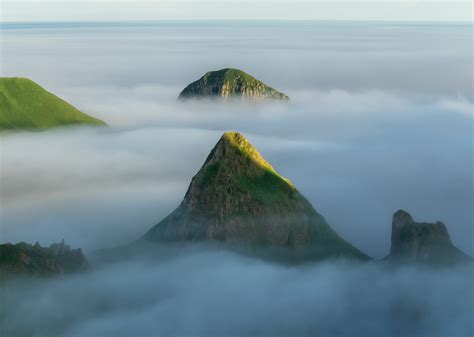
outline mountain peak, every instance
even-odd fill
[[[405,225],[414,223],[414,219],[412,217],[409,213],[403,210],[398,210],[393,214],[392,225],[392,239],[391,237],[392,242],[397,242],[400,238],[400,236]]]
[[[263,247],[298,249],[299,254],[307,258],[338,256],[365,258],[366,256],[337,235],[322,217],[288,180],[281,176],[263,157],[242,134],[235,132],[226,132],[214,147],[201,168],[193,178],[183,200],[177,209],[155,226],[144,236],[145,240],[153,242],[166,241],[215,241],[229,243],[234,243],[255,249]]]
[[[241,98],[252,101],[277,100],[289,100],[288,96],[268,86],[264,83],[245,72],[241,70],[233,68],[226,68],[216,71],[209,71],[196,81],[188,85],[179,95],[178,99],[199,98],[220,98],[224,99],[233,98]]]
[[[243,158],[250,164],[254,165],[259,168],[273,173],[279,176],[279,175],[269,162],[267,162],[260,153],[248,140],[245,136],[238,132],[229,131],[224,133],[206,160],[204,165],[219,162],[230,162],[232,161],[237,162]]]
[[[206,80],[209,81],[213,80],[213,77],[220,78],[231,81],[233,80],[241,77],[248,80],[253,78],[252,76],[245,72],[241,70],[234,68],[226,68],[214,71],[209,71],[202,77]]]
[[[411,214],[404,210],[400,209],[393,214],[393,220],[398,224],[413,223],[414,221],[414,220],[411,215]]]
[[[269,207],[276,206],[281,202],[285,202],[288,196],[297,192],[289,180],[280,175],[264,158],[256,148],[241,134],[237,132],[225,132],[211,151],[200,170],[194,177],[186,194],[185,200],[203,200],[203,195],[215,197],[220,196],[223,201],[236,195],[244,194]],[[222,192],[221,188],[227,186],[229,193]]]

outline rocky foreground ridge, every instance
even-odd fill
[[[290,99],[287,95],[272,88],[241,70],[230,68],[226,68],[220,70],[208,72],[196,81],[190,84],[180,93],[178,98],[181,100],[192,98],[217,98],[227,100],[233,98],[241,98],[246,100],[255,102],[273,100],[286,101]]]
[[[40,276],[51,276],[89,270],[89,265],[85,257],[80,249],[73,249],[63,242],[53,244],[49,247],[41,247],[38,243],[31,245],[23,242],[16,244],[7,243],[0,245],[0,276],[5,277],[15,275],[39,277]]]

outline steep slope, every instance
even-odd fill
[[[10,243],[0,245],[0,276],[4,277],[13,276],[49,276],[88,270],[89,266],[86,259],[82,253],[81,249],[72,249],[62,241],[60,244],[53,244],[49,247],[41,247],[38,243],[31,245],[23,242],[14,245]]]
[[[415,222],[411,215],[407,211],[399,210],[393,214],[392,226],[391,247],[390,253],[387,259],[396,262],[409,262],[434,265],[448,265],[471,260],[471,258],[462,252],[452,244],[450,237],[445,224],[441,222],[431,223],[423,223]]]
[[[71,105],[63,100],[47,91],[31,80],[26,78],[12,78],[0,77],[0,130],[12,130],[16,129],[33,130],[38,130],[69,125],[106,125],[103,121],[94,118],[81,112]]]
[[[324,219],[296,189],[291,182],[280,175],[274,169],[247,140],[243,135],[235,132],[226,132],[210,153],[201,169],[193,178],[184,199],[177,209],[155,226],[144,236],[145,240],[153,242],[200,241],[215,241],[241,247],[253,252],[263,249],[283,250],[279,253],[295,259],[308,259],[330,257],[353,257],[365,259],[365,255],[338,236],[331,228]]]
[[[211,71],[207,73],[198,80],[188,85],[179,95],[179,99],[213,97],[226,99],[234,97],[243,98],[252,101],[277,100],[289,100],[288,96],[270,87],[246,73],[240,70],[231,68],[227,68],[216,71]]]

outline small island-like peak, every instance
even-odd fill
[[[285,94],[280,92],[241,70],[232,68],[226,68],[220,70],[208,72],[196,81],[190,84],[180,93],[179,98],[181,100],[192,98],[220,98],[226,100],[232,98],[241,98],[246,100],[255,102],[273,100],[286,101],[290,98]]]

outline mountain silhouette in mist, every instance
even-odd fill
[[[391,249],[389,254],[386,259],[393,262],[404,263],[412,263],[434,265],[450,265],[462,262],[472,261],[472,258],[462,252],[452,244],[446,225],[441,222],[432,223],[416,222],[409,213],[403,210],[399,210],[393,214],[391,242]]]

